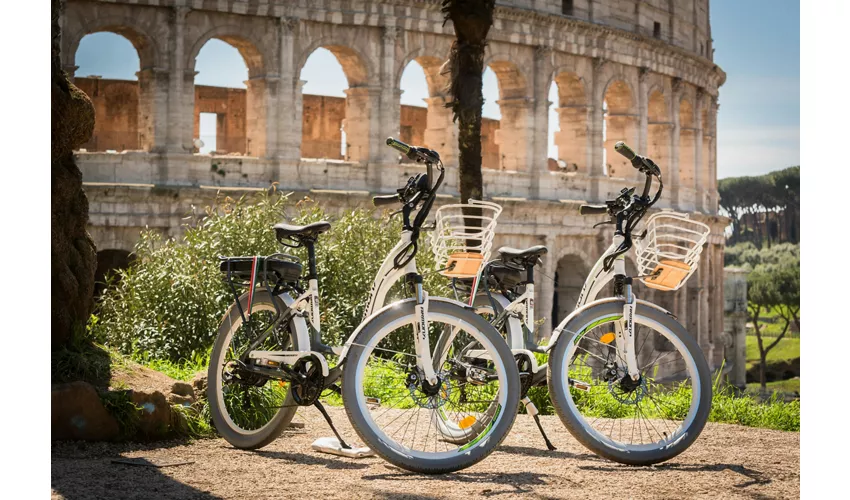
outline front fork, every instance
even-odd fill
[[[635,342],[635,331],[634,316],[637,300],[632,289],[632,278],[625,276],[625,260],[623,256],[619,256],[614,262],[615,276],[615,286],[624,298],[623,315],[622,320],[614,322],[616,338],[616,348],[619,360],[625,360],[628,373],[632,380],[637,381],[640,377],[640,373],[636,355]]]
[[[436,385],[438,381],[436,373],[434,369],[430,348],[428,313],[429,293],[423,289],[422,276],[417,274],[411,280],[415,290],[416,296],[414,331],[414,343],[418,367],[424,375],[428,383],[432,385]]]

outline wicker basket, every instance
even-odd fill
[[[635,243],[638,270],[642,281],[647,287],[668,291],[676,290],[682,287],[698,267],[700,256],[710,230],[706,224],[689,219],[687,214],[665,211],[650,216],[646,223],[646,236]]]
[[[442,206],[437,210],[435,229],[432,236],[432,249],[436,258],[436,267],[443,276],[455,278],[471,278],[477,275],[482,264],[489,259],[492,247],[498,217],[502,210],[501,206],[494,203],[470,199],[467,204],[454,204]]]

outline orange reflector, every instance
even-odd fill
[[[461,429],[465,429],[471,427],[476,421],[476,417],[471,415],[469,415],[461,420],[458,424]]]
[[[600,339],[601,343],[608,344],[615,340],[615,334],[611,332],[604,334]]]

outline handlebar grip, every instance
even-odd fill
[[[397,150],[406,155],[408,155],[411,149],[411,147],[403,142],[398,140],[391,137],[388,137],[386,141],[387,145]]]
[[[619,141],[615,144],[614,149],[623,156],[630,161],[633,161],[637,156],[635,152],[628,146],[622,141]]]
[[[581,205],[579,211],[581,215],[602,215],[608,213],[608,207],[604,205],[603,206],[585,205]]]
[[[376,207],[388,205],[395,204],[400,202],[398,194],[392,194],[390,195],[379,195],[373,197],[373,203]]]

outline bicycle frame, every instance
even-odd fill
[[[535,324],[534,307],[534,283],[527,283],[523,294],[507,305],[502,304],[508,300],[501,294],[493,296],[503,310],[499,315],[504,314],[509,324],[507,341],[515,354],[525,353],[531,361],[533,373],[544,371],[548,364],[538,365],[531,351],[548,353],[556,344],[567,322],[582,310],[597,303],[597,297],[606,285],[611,282],[616,275],[625,275],[625,255],[621,254],[614,259],[613,266],[607,270],[603,267],[606,257],[615,253],[625,238],[621,235],[615,235],[612,243],[595,263],[583,285],[574,311],[563,320],[553,331],[548,345],[541,347],[531,337]],[[626,361],[631,376],[638,374],[638,367],[634,352],[634,328],[633,321],[615,322],[617,352]],[[616,298],[625,300],[624,311],[624,318],[633,318],[635,307],[638,301],[632,292],[631,286],[627,284],[624,295]],[[488,267],[483,265],[476,280],[487,279],[482,275]],[[647,303],[640,301],[642,305]]]
[[[251,351],[249,358],[263,358],[292,364],[300,358],[315,354],[322,365],[323,375],[327,377],[330,372],[322,352],[331,352],[340,357],[337,366],[342,366],[350,347],[359,331],[376,315],[388,307],[394,307],[397,303],[385,305],[386,298],[393,285],[405,276],[419,276],[414,256],[403,267],[395,268],[395,260],[405,254],[412,239],[412,230],[403,230],[399,241],[385,258],[374,280],[361,323],[350,335],[343,346],[326,346],[321,341],[321,313],[317,278],[309,279],[307,290],[294,299],[286,290],[276,295],[283,300],[288,309],[281,315],[281,319],[291,318],[294,332],[290,332],[297,337],[299,346],[310,346],[310,350],[303,350],[280,353],[273,353],[265,351]],[[414,340],[417,356],[417,363],[429,380],[437,381],[429,348],[429,340],[427,316],[428,294],[422,288],[421,280],[414,280],[417,294],[416,315],[419,319],[414,327]]]

